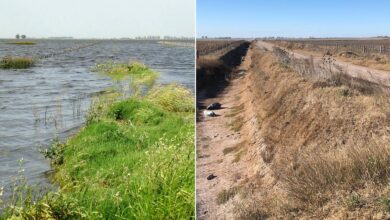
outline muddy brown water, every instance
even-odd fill
[[[0,70],[0,188],[5,187],[5,198],[9,197],[12,190],[10,189],[21,171],[28,184],[42,191],[52,188],[46,174],[50,171],[50,163],[41,155],[40,150],[49,147],[55,137],[63,140],[83,126],[86,114],[90,106],[92,98],[104,89],[118,85],[105,76],[91,72],[91,68],[97,63],[109,60],[122,61],[137,60],[146,64],[160,73],[158,84],[176,82],[189,88],[194,92],[194,48],[188,47],[168,47],[160,44],[156,41],[139,41],[103,40],[92,46],[40,60],[34,68],[20,70]],[[6,40],[0,40],[0,57],[9,55],[18,56],[41,56],[91,43],[93,41],[83,40],[37,40],[37,45],[15,45],[5,44]]]

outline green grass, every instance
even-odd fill
[[[14,42],[7,42],[6,44],[21,45],[35,45],[36,43],[37,42],[25,41],[18,41]]]
[[[183,87],[176,84],[171,84],[171,85],[153,88],[146,97],[146,99],[159,105],[163,108],[168,111],[177,112],[187,112],[194,111],[194,97],[189,90]]]
[[[354,210],[356,208],[360,207],[364,205],[364,201],[362,200],[360,195],[358,194],[354,194],[350,195],[346,200],[345,203],[348,209],[350,210]]]
[[[23,69],[32,67],[35,65],[36,61],[34,58],[26,57],[2,57],[4,58],[0,58],[0,69]]]
[[[124,63],[116,63],[112,61],[108,61],[97,65],[91,70],[98,72],[106,74],[116,80],[122,80],[126,78],[131,78],[133,84],[139,85],[140,84],[144,84],[150,86],[154,84],[158,76],[158,73],[143,64],[138,62],[134,62],[130,64]]]
[[[383,210],[388,212],[389,210],[390,212],[390,198],[382,198],[381,200],[380,198],[380,203],[383,208]]]
[[[95,101],[87,120],[87,125],[76,135],[64,143],[56,143],[43,153],[50,159],[55,170],[53,181],[60,186],[58,191],[49,193],[35,204],[23,201],[8,208],[1,218],[42,219],[188,219],[194,218],[195,213],[194,130],[194,103],[178,104],[175,99],[166,98],[165,92],[171,93],[176,90],[177,85],[169,85],[165,87],[159,87],[152,91],[143,98],[134,97],[118,101],[116,92],[108,93]],[[182,91],[182,100],[193,100],[191,93]],[[157,94],[156,91],[166,91]]]
[[[114,81],[120,81],[130,79],[131,83],[132,92],[134,96],[138,96],[142,93],[142,88],[146,88],[148,89],[152,88],[158,78],[159,74],[145,65],[141,63],[137,62],[129,63],[130,64],[124,63],[117,63],[112,61],[109,61],[99,64],[92,68],[92,71],[101,73],[110,76]]]

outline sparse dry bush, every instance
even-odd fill
[[[288,41],[270,41],[274,44],[280,46],[289,50],[304,50],[321,54],[332,53],[336,57],[342,60],[358,65],[375,68],[376,69],[385,70],[390,71],[390,42],[387,38],[387,40],[310,40]]]
[[[235,208],[235,212],[237,213],[238,219],[247,220],[264,220],[269,218],[268,210],[267,209],[263,207],[264,202],[261,202],[259,199],[253,198],[244,203],[242,202],[236,205]]]
[[[348,147],[339,151],[334,151],[327,154],[319,154],[296,152],[294,156],[283,159],[274,165],[278,177],[285,183],[290,196],[295,199],[303,203],[321,205],[329,199],[329,193],[333,192],[337,189],[342,190],[352,190],[363,187],[366,183],[371,183],[379,185],[385,184],[390,178],[390,148],[382,146],[369,146],[365,147]]]
[[[317,62],[312,69],[309,59],[305,61],[293,59],[280,50],[276,53],[262,52],[254,52],[252,58],[253,62],[251,80],[256,100],[254,104],[257,110],[259,137],[272,148],[273,157],[258,153],[260,166],[272,171],[268,172],[260,171],[262,176],[255,180],[259,182],[253,198],[260,199],[254,204],[249,204],[252,198],[245,199],[243,203],[236,206],[238,215],[243,219],[248,219],[259,213],[271,218],[294,219],[306,218],[313,219],[333,218],[334,212],[345,213],[358,211],[365,209],[375,213],[389,207],[385,189],[389,187],[390,177],[390,153],[389,138],[390,103],[389,95],[383,91],[382,87],[373,83],[349,76],[336,67],[329,68],[323,67],[324,74],[330,74],[323,77],[317,72]],[[279,57],[288,62],[291,70],[281,69]],[[272,200],[277,200],[271,209],[265,203],[272,203]],[[295,69],[302,68],[301,74]],[[268,197],[263,197],[265,193],[269,193]],[[260,151],[262,146],[256,145]]]
[[[273,47],[273,51],[276,56],[277,57],[279,62],[284,65],[290,65],[291,63],[291,59],[292,59],[289,53],[285,50],[279,47]]]
[[[300,59],[296,58],[291,55],[285,50],[275,46],[273,51],[277,58],[279,63],[293,70],[299,75],[303,77],[312,81],[314,86],[322,87],[333,86],[340,86],[344,85],[354,90],[356,90],[364,94],[371,94],[377,92],[382,92],[383,87],[378,84],[359,78],[350,76],[339,66],[335,64],[335,60],[332,54],[330,53],[325,54],[322,58],[322,62],[320,65],[316,65],[313,60],[312,56],[307,59]]]
[[[217,198],[216,200],[217,204],[223,204],[227,202],[239,193],[240,187],[236,186],[229,189],[225,189],[218,193]]]

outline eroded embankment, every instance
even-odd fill
[[[198,95],[199,93],[201,99],[215,96],[221,92],[228,84],[233,75],[235,68],[241,64],[242,58],[246,55],[250,42],[243,42],[242,44],[235,48],[223,54],[220,54],[200,56],[197,61],[196,78]]]
[[[197,124],[197,214],[200,219],[236,218],[243,219],[357,219],[389,219],[390,189],[389,185],[390,169],[390,149],[388,145],[390,138],[390,98],[387,89],[366,81],[345,75],[320,78],[297,72],[293,64],[281,62],[276,52],[258,48],[254,42],[240,67],[246,73],[228,81],[228,85],[215,96],[204,100],[205,105],[215,101],[220,102],[224,108],[216,111],[218,117],[209,118],[203,117]]]
[[[281,218],[317,219],[368,218],[380,219],[388,218],[389,205],[390,149],[388,145],[390,138],[390,131],[388,125],[390,121],[390,103],[388,94],[368,88],[372,85],[366,82],[360,83],[358,88],[344,79],[336,83],[332,81],[319,83],[311,78],[307,78],[295,72],[287,65],[280,63],[273,52],[257,48],[252,53],[250,70],[246,78],[248,92],[253,109],[252,117],[256,119],[252,126],[255,131],[251,135],[256,142],[249,145],[248,153],[259,159],[247,165],[255,168],[257,173],[240,186],[240,197],[234,205],[236,216],[246,219]],[[368,87],[362,90],[361,86]],[[363,91],[374,91],[369,93]]]

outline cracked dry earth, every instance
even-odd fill
[[[256,172],[249,164],[254,164],[248,145],[251,141],[247,125],[255,123],[251,117],[250,101],[247,100],[248,96],[248,81],[247,76],[250,63],[250,49],[239,69],[242,74],[239,78],[233,79],[225,89],[215,98],[204,99],[199,101],[204,106],[214,102],[218,102],[222,104],[222,109],[213,111],[218,115],[215,117],[206,117],[202,115],[200,120],[197,124],[197,170],[196,177],[197,199],[197,219],[232,219],[235,217],[234,212],[234,204],[240,200],[239,196],[227,193],[233,189],[239,187],[248,180],[248,178]]]

